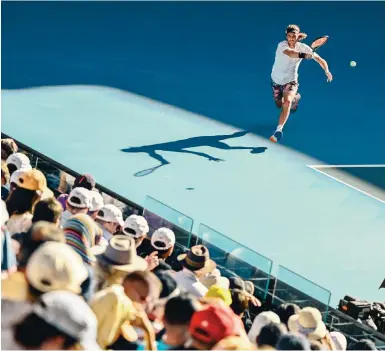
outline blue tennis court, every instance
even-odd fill
[[[76,171],[93,173],[98,183],[143,206],[148,194],[194,219],[194,232],[203,223],[271,259],[276,265],[283,265],[331,291],[333,306],[347,293],[369,300],[383,300],[383,292],[377,289],[384,278],[383,262],[385,222],[385,205],[381,200],[368,196],[313,169],[309,165],[346,165],[385,164],[385,108],[383,102],[385,48],[378,45],[383,39],[385,2],[273,3],[231,3],[73,2],[16,3],[4,2],[2,9],[2,131],[40,152]],[[300,71],[301,107],[287,125],[284,142],[280,145],[269,143],[268,138],[276,125],[278,114],[273,104],[269,83],[275,48],[288,23],[298,23],[310,38],[329,33],[331,40],[319,53],[328,60],[335,81],[328,85],[321,69],[314,62],[303,62]],[[374,55],[361,48],[356,43],[375,48]],[[357,60],[357,68],[349,67],[350,60]],[[357,176],[364,181],[369,172]]]

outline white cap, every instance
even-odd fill
[[[91,206],[91,199],[90,192],[87,188],[77,187],[72,190],[69,195],[67,201],[72,207],[79,208],[90,208]]]
[[[34,303],[33,312],[46,322],[78,341],[84,350],[102,350],[97,341],[97,329],[98,323],[95,315],[91,308],[82,297],[66,291],[51,291],[41,296],[41,302]]]
[[[42,244],[31,256],[26,267],[26,277],[30,284],[36,289],[42,292],[46,292],[56,290],[61,290],[70,291],[74,293],[81,293],[81,284],[88,278],[88,273],[83,263],[81,256],[67,244],[53,241]]]
[[[122,212],[119,208],[111,204],[107,204],[100,209],[98,214],[96,218],[105,222],[108,222],[117,223],[122,226],[124,225],[123,217]]]
[[[25,154],[21,153],[16,153],[12,154],[7,158],[6,163],[7,165],[12,164],[16,166],[17,170],[22,169],[32,169],[30,162],[30,160]]]
[[[257,338],[259,335],[262,328],[266,325],[271,323],[276,324],[280,324],[280,320],[279,316],[275,313],[271,311],[267,311],[261,313],[256,316],[250,329],[248,333],[248,337],[251,342],[255,343]]]
[[[155,231],[151,237],[151,244],[155,249],[162,250],[167,250],[171,247],[174,246],[176,241],[174,232],[171,230],[167,228],[160,228]],[[164,245],[160,244],[163,243]]]
[[[90,191],[91,205],[90,210],[91,212],[98,211],[104,206],[104,201],[102,196],[99,192],[92,190],[94,191]]]
[[[130,215],[125,221],[123,228],[123,233],[134,238],[140,238],[146,235],[149,231],[149,227],[146,219],[142,216],[134,215]]]

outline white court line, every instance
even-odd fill
[[[344,168],[342,167],[351,168],[362,168],[367,167],[376,168],[385,167],[385,164],[381,165],[382,164],[376,164],[372,165],[307,165],[312,168],[314,167],[321,168]]]
[[[364,194],[368,196],[385,204],[385,201],[378,198],[360,189],[349,184],[322,171],[316,168],[321,166],[313,165],[308,165],[308,167],[325,175],[328,177],[333,179],[347,186]],[[372,165],[357,165],[360,167],[371,167]],[[329,166],[324,165],[323,168],[338,167],[336,166]],[[343,165],[339,166],[340,167],[347,167],[349,166]],[[374,165],[376,167],[381,166],[379,165]],[[352,166],[350,167],[357,167],[356,165]]]

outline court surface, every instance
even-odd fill
[[[385,164],[383,86],[385,50],[377,47],[376,55],[367,55],[355,47],[348,53],[341,48],[341,40],[351,40],[351,32],[359,21],[363,26],[354,39],[376,41],[384,30],[383,16],[384,3],[292,3],[283,5],[279,16],[274,3],[185,3],[34,3],[8,3],[2,5],[2,131],[74,170],[94,174],[99,183],[141,205],[147,194],[193,218],[195,232],[200,222],[209,226],[332,291],[333,307],[346,293],[370,300],[383,300],[384,291],[377,289],[384,278],[385,210],[380,186],[365,185],[376,197],[368,196],[314,169],[308,165],[346,165]],[[333,40],[321,51],[329,61],[335,80],[330,86],[315,63],[303,63],[300,72],[303,101],[298,112],[290,119],[283,145],[274,145],[267,140],[276,124],[277,112],[272,104],[269,78],[276,42],[258,42],[260,36],[280,39],[286,24],[299,22],[311,38],[324,33],[326,22],[309,15],[314,11],[328,17],[327,31]],[[368,181],[372,172],[346,175],[332,170],[332,177],[356,177],[356,182]],[[347,65],[352,58],[359,64],[354,71]],[[349,12],[349,16],[340,17],[341,11]]]

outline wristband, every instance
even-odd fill
[[[299,53],[299,58],[303,58],[302,59],[306,58],[306,53]]]

